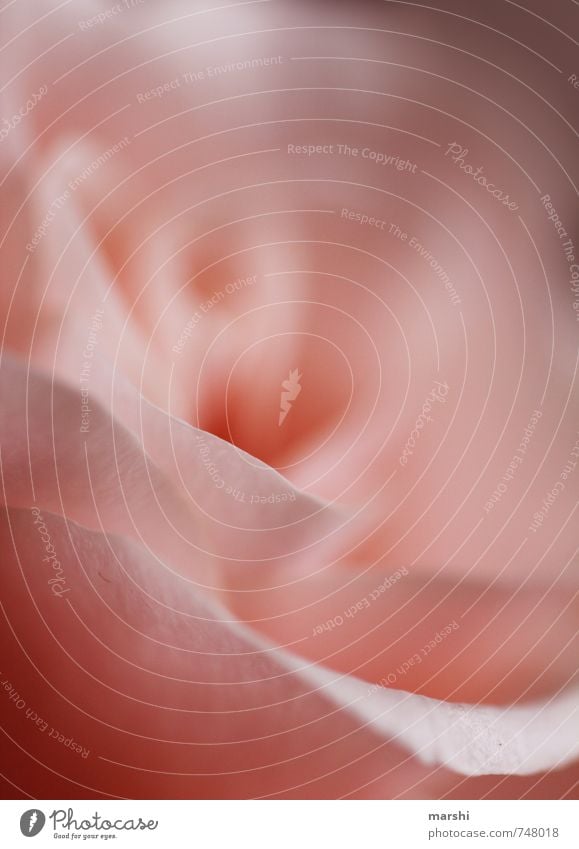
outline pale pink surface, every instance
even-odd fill
[[[7,780],[33,796],[398,796],[575,794],[576,766],[532,776],[469,778],[430,764],[287,666],[284,652],[366,682],[380,682],[454,619],[461,627],[422,662],[398,676],[394,688],[452,702],[509,706],[551,699],[572,686],[577,658],[576,472],[537,533],[528,526],[570,455],[577,438],[576,323],[560,248],[525,169],[553,196],[562,219],[574,224],[569,181],[554,159],[513,119],[506,128],[488,102],[477,105],[452,79],[475,85],[476,76],[465,58],[389,36],[388,61],[436,70],[438,86],[393,67],[359,62],[288,61],[290,56],[384,57],[376,32],[277,28],[303,26],[411,28],[425,37],[451,39],[435,22],[373,7],[316,5],[253,4],[191,19],[190,3],[133,10],[40,56],[100,6],[44,7],[50,15],[6,47],[1,59],[5,78],[22,71],[6,91],[11,115],[30,92],[68,72],[0,148],[8,205],[2,209],[2,457],[4,550],[12,550],[2,577],[9,646],[5,674],[38,712],[91,749],[90,764],[31,731],[24,718],[3,701],[3,723],[14,742]],[[135,95],[195,67],[283,53],[280,66],[225,76],[139,104]],[[421,165],[417,178],[353,158],[291,158],[287,144],[337,144],[393,150]],[[341,218],[344,206],[393,222],[425,244],[454,280],[462,302],[458,310],[417,252],[395,237]],[[461,132],[470,154],[520,201],[519,219],[457,172],[443,150]],[[43,548],[28,510],[35,503],[43,513],[72,590],[67,600],[51,597],[38,567]],[[31,255],[25,248],[52,203],[89,163],[126,135],[132,141],[72,193]],[[481,84],[534,125],[550,111],[494,71]],[[80,433],[79,377],[92,316],[105,309],[90,371],[90,434]],[[483,512],[535,409],[543,412],[522,465],[493,511]],[[405,467],[398,461],[435,379],[449,387]],[[341,615],[403,566],[409,574],[341,626],[316,634],[317,627]],[[230,280],[257,278],[204,312],[178,354],[174,350],[190,317]],[[295,367],[303,374],[302,389],[282,427],[278,425],[281,383]],[[196,426],[217,436],[202,436],[224,484],[220,489],[203,465]],[[565,127],[546,141],[569,169],[570,134]],[[541,84],[541,69],[521,57],[513,69],[532,86]],[[4,12],[15,36],[28,24],[19,4]],[[482,50],[467,29],[453,34],[463,50]],[[249,497],[287,494],[289,500],[256,505]],[[396,99],[338,90],[394,91]],[[519,152],[520,167],[500,153],[504,145]],[[405,128],[403,134],[361,122]]]

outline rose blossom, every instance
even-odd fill
[[[566,255],[536,188],[549,195],[569,238],[573,221],[568,171],[527,130],[552,113],[544,97],[520,101],[519,76],[533,92],[542,80],[542,61],[520,48],[518,73],[495,70],[486,93],[474,57],[496,53],[493,33],[382,5],[243,3],[211,8],[177,2],[130,7],[108,16],[105,4],[15,4],[2,12],[10,36],[2,53],[8,114],[23,116],[0,143],[5,203],[2,213],[2,415],[4,678],[26,704],[2,699],[2,724],[8,739],[7,794],[41,797],[393,797],[564,796],[577,783],[577,578],[574,524],[577,490],[576,320]],[[453,143],[485,170],[485,188],[444,155]],[[569,169],[569,144],[563,128],[550,144]],[[48,92],[23,114],[20,106],[45,85]],[[519,18],[501,13],[505,38]],[[59,735],[91,753],[80,758]]]

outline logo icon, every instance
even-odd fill
[[[20,828],[23,835],[29,837],[33,837],[40,833],[45,824],[46,819],[44,813],[38,809],[32,809],[25,812],[20,819]]]
[[[284,380],[281,385],[283,390],[281,394],[280,405],[280,410],[278,426],[282,425],[292,406],[292,402],[297,398],[302,388],[300,382],[302,376],[297,369],[290,371],[288,379]]]

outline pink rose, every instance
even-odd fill
[[[569,42],[521,9],[478,10],[482,20],[402,4],[248,3],[209,7],[183,2],[43,3],[4,7],[4,124],[0,127],[2,320],[0,437],[3,505],[1,717],[8,745],[4,771],[6,796],[44,798],[502,798],[571,796],[577,784],[577,507],[579,446],[576,339],[579,282],[569,119],[576,92],[560,75]],[[522,19],[534,38],[518,39]]]

